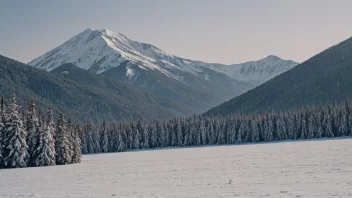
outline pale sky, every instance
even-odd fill
[[[260,59],[270,55],[301,62],[331,46],[336,44],[352,36],[352,0],[346,0],[123,0],[58,0],[15,0],[7,1],[3,0],[0,4],[0,54],[23,62],[27,62],[58,46],[76,34],[89,27],[95,29],[107,29],[124,34],[131,39],[152,44],[169,53],[185,58],[210,62],[231,64]]]

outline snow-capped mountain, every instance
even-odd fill
[[[66,63],[72,63],[81,68],[88,70],[97,74],[103,75],[130,83],[152,92],[163,95],[169,98],[175,98],[182,99],[186,95],[192,95],[189,91],[206,93],[215,98],[209,105],[211,106],[243,93],[280,74],[292,68],[299,63],[283,60],[274,56],[269,56],[258,61],[254,61],[241,64],[228,65],[207,63],[199,61],[190,60],[172,55],[150,44],[142,43],[134,41],[119,33],[116,33],[106,29],[102,30],[94,30],[89,28],[75,36],[56,48],[39,57],[28,63],[30,65],[44,70],[51,71]]]
[[[150,44],[142,43],[134,41],[119,33],[116,33],[106,29],[102,30],[94,30],[89,28],[65,42],[65,43],[28,63],[28,64],[38,68],[50,71],[66,63],[73,63],[82,69],[93,70],[99,74],[105,71],[118,66],[127,61],[137,64],[143,69],[148,70],[157,70],[178,80],[183,79],[179,76],[173,74],[172,69],[184,71],[197,75],[202,72],[203,68],[208,68],[225,74],[235,79],[243,81],[258,81],[262,83],[273,77],[290,69],[297,65],[297,62],[283,60],[275,56],[270,56],[258,61],[253,61],[241,64],[228,65],[218,64],[211,64],[198,61],[194,61],[185,59],[169,54]],[[126,75],[131,77],[135,74],[131,69],[127,69]]]
[[[260,60],[256,61],[252,61],[244,63],[239,64],[227,65],[219,64],[197,63],[206,67],[225,74],[235,79],[254,83],[255,85],[259,85],[271,79],[280,74],[289,70],[299,64],[291,60],[283,60],[278,57],[273,55],[269,55],[269,56]]]
[[[44,70],[50,71],[60,66],[65,63],[73,63],[79,67],[87,70],[94,69],[99,74],[105,71],[118,66],[127,61],[137,64],[143,69],[148,70],[157,70],[167,75],[172,76],[168,69],[173,68],[181,70],[189,70],[190,73],[194,69],[187,67],[188,62],[180,60],[176,60],[177,65],[172,63],[178,58],[165,52],[150,44],[141,43],[134,41],[119,33],[116,33],[106,29],[102,30],[94,30],[89,28],[70,39],[65,43],[34,60],[28,63],[28,64]],[[129,76],[133,76],[134,73],[130,68],[125,75]]]

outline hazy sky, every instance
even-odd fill
[[[236,63],[264,58],[268,55],[273,54],[285,59],[290,59],[301,62],[327,48],[352,36],[352,11],[352,0],[210,0],[113,0],[109,1],[99,0],[13,0],[0,2],[0,54],[25,62],[29,61],[52,49],[87,28],[100,29],[106,28],[121,33],[134,40],[151,43],[169,53],[186,58],[210,62],[227,63]]]

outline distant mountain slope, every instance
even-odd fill
[[[200,112],[229,99],[253,88],[273,77],[296,66],[297,63],[270,56],[258,61],[254,61],[242,64],[231,65],[213,64],[190,60],[172,55],[150,44],[142,43],[134,41],[119,33],[116,33],[106,29],[102,30],[95,30],[88,28],[54,49],[28,63],[30,65],[47,71],[51,71],[65,63],[72,63],[83,69],[117,80],[123,81],[138,87],[154,94],[157,94],[172,100],[182,101],[195,104]]]
[[[352,99],[352,38],[342,42],[324,51],[292,69],[282,74],[250,91],[206,112],[207,115],[227,115],[233,113],[246,113],[261,112],[275,110],[280,110],[300,107],[304,105],[317,105],[334,103]]]
[[[291,60],[283,60],[276,56],[271,55],[267,57],[258,61],[252,61],[244,63],[238,64],[229,65],[215,64],[206,64],[205,66],[214,70],[225,74],[231,77],[242,81],[249,82],[256,86],[261,84],[274,77],[280,74],[289,70],[298,65],[298,63]]]
[[[102,75],[97,75],[93,73],[86,70],[82,69],[71,63],[67,63],[51,71],[51,73],[61,76],[80,83],[94,87],[94,89],[103,90],[113,94],[116,92],[121,93],[125,92],[126,87],[131,88],[135,91],[142,92],[142,91],[131,86],[127,84],[119,82],[120,81],[113,80]],[[162,97],[156,96],[152,96],[163,102],[161,104],[168,108],[177,112],[182,112],[183,115],[190,115],[195,113],[193,112],[199,112],[199,104],[191,102],[195,101],[178,102],[172,102]],[[203,94],[198,97],[203,97],[206,102],[206,97],[210,97],[209,95]],[[109,73],[114,73],[111,69]],[[130,96],[126,93],[126,97]],[[186,92],[181,94],[187,94]],[[133,102],[133,100],[130,101]]]
[[[89,77],[88,72],[84,75],[85,80],[66,79],[53,74],[30,67],[24,64],[0,55],[0,93],[9,98],[14,91],[17,94],[21,105],[24,106],[32,100],[39,102],[40,112],[46,111],[50,106],[56,111],[64,112],[69,117],[76,120],[102,120],[104,119],[112,121],[121,120],[130,120],[160,118],[171,118],[177,116],[191,115],[192,110],[188,107],[180,106],[164,98],[145,93],[129,85],[100,77],[95,75]],[[81,81],[82,83],[74,82]]]

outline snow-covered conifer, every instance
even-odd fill
[[[73,150],[72,163],[80,163],[81,161],[82,150],[81,149],[81,141],[78,134],[79,132],[79,128],[77,127],[76,126],[73,130],[73,139],[74,137],[73,146]]]
[[[174,129],[175,131],[176,137],[177,139],[176,146],[182,146],[183,141],[183,137],[181,125],[180,119],[177,119],[175,125]]]
[[[259,131],[257,123],[257,119],[255,119],[251,121],[251,134],[252,132],[251,138],[251,142],[258,142],[259,140]]]
[[[149,131],[147,127],[144,127],[143,132],[143,140],[144,138],[143,147],[144,149],[148,149],[150,144],[149,141]]]
[[[156,127],[156,123],[154,122],[149,126],[149,130],[150,138],[151,148],[156,148],[157,142],[157,138]]]
[[[3,140],[4,144],[3,148],[4,148],[3,154],[4,166],[7,168],[17,168],[26,167],[29,159],[28,146],[26,142],[27,134],[19,112],[19,107],[16,103],[16,96],[17,95],[13,94],[12,101],[8,109],[7,117],[5,123],[3,132],[4,132]]]
[[[140,147],[139,136],[140,136],[138,128],[134,129],[137,130],[135,132],[133,144],[133,149],[140,149]]]
[[[109,150],[109,140],[107,132],[105,120],[104,121],[102,125],[101,130],[102,138],[101,136],[102,142],[101,140],[102,151],[103,153],[107,153]]]
[[[3,142],[4,134],[5,112],[6,114],[5,109],[5,105],[4,98],[2,95],[0,110],[0,168],[2,168],[3,164]]]
[[[311,139],[314,138],[314,122],[313,117],[310,112],[309,114],[308,112],[307,119],[307,139]]]
[[[69,137],[65,119],[64,120],[63,114],[60,114],[57,125],[56,134],[55,148],[56,154],[56,164],[61,165],[69,164],[73,161],[72,160],[73,151],[71,150]]]
[[[35,105],[33,101],[28,110],[27,115],[26,127],[28,135],[27,140],[28,148],[29,156],[30,154],[29,166],[32,166],[36,157],[34,153],[37,148],[38,148],[39,144],[39,122],[36,113]]]
[[[48,118],[46,123],[42,122],[41,126],[38,131],[38,135],[39,137],[36,148],[33,152],[32,163],[32,165],[37,166],[51,166],[56,165],[55,141],[53,136],[54,132],[53,123],[53,119],[51,110],[49,110],[48,113]]]
[[[201,136],[201,143],[202,145],[206,145],[207,143],[207,135],[205,125],[205,123],[203,119],[201,119],[199,128],[199,132]]]
[[[301,122],[300,135],[300,139],[305,139],[307,136],[306,122],[306,118],[304,114],[303,113],[302,111],[300,118],[301,118]]]
[[[94,153],[95,151],[94,146],[94,142],[93,138],[94,134],[93,130],[93,126],[90,121],[89,123],[88,121],[87,129],[86,127],[86,132],[85,136],[86,135],[87,151],[89,153]]]

